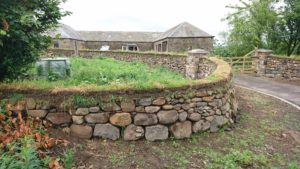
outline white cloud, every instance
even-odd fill
[[[186,21],[194,25],[215,36],[217,36],[219,32],[226,31],[227,28],[226,23],[220,21],[230,12],[225,6],[229,4],[234,4],[238,3],[238,0],[125,0],[108,0],[104,1],[96,0],[69,0],[61,7],[65,10],[73,12],[73,14],[62,19],[62,22],[71,26],[77,30],[102,30],[125,31],[164,31],[184,21]]]

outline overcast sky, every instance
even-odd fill
[[[219,32],[228,30],[226,23],[221,21],[229,12],[230,10],[226,8],[226,5],[231,4],[237,4],[239,0],[104,0],[69,0],[62,6],[64,10],[71,11],[73,14],[62,19],[61,22],[69,25],[77,30],[122,31],[164,31],[182,22],[186,21],[196,26],[214,36],[218,36]]]

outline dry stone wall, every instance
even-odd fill
[[[272,56],[272,51],[268,50],[262,50],[262,49],[257,51],[254,60],[256,67],[256,71],[258,75],[263,76],[274,78],[274,77],[295,78],[300,78],[300,60],[292,59],[294,58],[282,57],[278,57]]]
[[[103,100],[88,106],[65,105],[66,109],[60,107],[53,104],[48,100],[40,101],[42,100],[32,97],[26,99],[28,115],[46,120],[50,122],[57,127],[70,127],[71,135],[82,138],[88,139],[92,137],[96,137],[113,140],[122,139],[129,141],[139,140],[144,138],[151,141],[162,140],[172,137],[178,139],[189,138],[194,133],[202,132],[206,131],[215,132],[222,127],[229,124],[234,123],[234,118],[236,114],[237,104],[235,96],[235,92],[231,85],[227,85],[221,88],[217,87],[197,90],[192,90],[188,93],[180,92],[173,95],[170,94],[166,96],[154,94],[146,96],[131,95],[129,98],[123,98],[119,100]]]
[[[39,90],[31,91],[19,89],[1,90],[3,97],[9,98],[11,93],[18,93],[24,96],[26,103],[26,111],[30,116],[47,120],[57,127],[66,127],[70,128],[70,134],[77,137],[88,139],[93,137],[114,140],[121,139],[129,141],[144,139],[151,141],[163,140],[173,137],[177,139],[189,138],[194,133],[209,131],[214,132],[218,131],[221,127],[234,123],[237,111],[237,102],[235,96],[235,91],[231,82],[232,76],[230,66],[225,62],[215,58],[207,58],[202,51],[193,51],[188,55],[192,55],[189,59],[199,61],[194,65],[184,65],[187,69],[196,66],[197,68],[190,72],[191,77],[202,78],[199,74],[212,75],[215,80],[206,79],[200,80],[196,80],[189,85],[175,88],[139,90],[131,89],[124,91],[120,90],[112,91],[93,91],[82,93],[75,91],[68,91],[57,93],[50,91]],[[206,65],[204,71],[199,64],[201,59],[206,61]],[[161,62],[169,62],[167,61],[158,61]]]

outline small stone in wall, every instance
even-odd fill
[[[222,105],[221,110],[226,112],[230,110],[230,104],[227,102],[223,107]]]
[[[101,123],[103,124],[108,122],[109,118],[109,113],[103,112],[101,113],[89,114],[85,116],[85,119],[87,123],[91,123],[93,124],[97,123]]]
[[[221,107],[223,105],[222,100],[223,99],[215,99],[214,102],[215,102],[217,107]]]
[[[153,105],[160,106],[165,104],[166,102],[167,101],[163,98],[159,98],[153,101]]]
[[[90,113],[96,113],[100,111],[100,108],[97,106],[93,107],[90,107],[89,110]]]
[[[142,106],[147,106],[151,105],[152,101],[152,99],[150,98],[143,98],[139,100],[139,105]]]
[[[73,124],[73,126],[72,124],[70,128],[71,132],[71,135],[79,138],[86,139],[90,139],[92,137],[92,133],[93,133],[92,127],[88,126],[81,125],[77,125]]]
[[[195,113],[194,112],[194,108],[193,110],[192,108],[187,111],[189,114]]]
[[[124,132],[124,140],[129,141],[133,141],[138,140],[144,137],[145,132],[144,131],[143,127],[139,126],[137,126],[132,124],[128,126],[127,126]]]
[[[189,103],[189,107],[191,108],[195,108],[197,105],[197,104],[193,102],[194,103]]]
[[[144,126],[157,124],[158,123],[157,116],[154,114],[148,114],[143,113],[135,115],[134,120],[134,124],[136,125],[140,125]]]
[[[189,104],[184,104],[183,103],[182,108],[187,111],[188,110],[191,108]]]
[[[189,138],[191,136],[192,132],[192,123],[190,121],[186,121],[184,122],[178,122],[170,127],[170,130],[173,136],[177,139]]]
[[[34,99],[32,98],[27,98],[26,101],[26,105],[28,110],[32,110],[35,109],[36,105],[36,103]]]
[[[197,102],[196,105],[196,107],[204,107],[208,105],[207,102]]]
[[[201,102],[202,100],[202,98],[194,98],[193,97],[192,102]]]
[[[84,121],[84,116],[72,116],[72,120],[74,124],[82,124]]]
[[[127,112],[134,112],[135,110],[135,104],[134,100],[130,99],[128,99],[126,100],[121,102],[121,107],[122,111]]]
[[[209,116],[205,118],[206,120],[210,122],[214,120],[214,116]]]
[[[147,106],[146,108],[145,106],[145,111],[148,113],[155,113],[159,111],[160,109],[160,107],[158,106]]]
[[[208,96],[207,92],[205,91],[200,91],[196,93],[196,96],[199,97],[204,97]]]
[[[121,110],[120,106],[113,102],[112,103],[110,102],[108,103],[102,103],[101,106],[102,110],[108,112],[116,111],[120,111]]]
[[[188,115],[187,112],[183,112],[179,113],[179,121],[183,122],[184,121],[186,120]]]
[[[188,119],[192,121],[196,121],[195,122],[200,120],[201,119],[201,115],[198,113],[193,113],[188,115]]]
[[[222,115],[222,113],[218,108],[216,111],[216,115]]]
[[[132,121],[131,116],[129,113],[118,113],[114,114],[114,115],[110,117],[110,122],[114,125],[118,126],[122,126],[123,127],[128,125],[131,124]]]
[[[152,126],[146,127],[145,138],[150,141],[163,140],[167,139],[169,134],[168,131],[168,127],[161,125],[154,125],[156,126]]]
[[[144,106],[139,106],[137,107],[136,107],[135,111],[138,113],[145,113],[146,112]]]
[[[74,115],[81,116],[83,116],[89,114],[89,109],[87,108],[78,108],[75,113]]]
[[[28,112],[27,112],[29,116],[33,117],[44,118],[47,114],[48,113],[47,110],[28,110]]]
[[[203,101],[208,102],[212,102],[214,98],[213,96],[209,96],[207,97],[203,97]]]
[[[164,105],[163,108],[165,110],[170,110],[174,108],[174,106],[172,105]]]
[[[105,139],[107,139],[116,140],[120,138],[120,130],[116,127],[108,123],[109,124],[96,124],[96,127],[95,125],[93,136],[99,137]]]
[[[48,120],[55,125],[66,125],[70,124],[72,119],[70,115],[68,113],[62,112],[58,112],[60,113],[48,113],[46,117],[47,121]]]
[[[170,110],[168,111],[161,111],[157,113],[158,118],[160,123],[165,124],[170,124],[176,122],[178,118],[178,114],[176,110]]]

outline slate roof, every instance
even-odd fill
[[[195,37],[213,37],[213,36],[202,30],[191,24],[187,22],[184,22],[170,29],[163,33],[160,37],[156,39],[156,41],[167,38],[178,38]]]
[[[191,24],[186,22],[184,22],[170,29],[165,32],[135,32],[113,31],[77,31],[72,28],[68,25],[62,24],[57,28],[53,30],[48,33],[52,38],[56,38],[56,35],[60,34],[60,38],[64,38],[81,40],[90,41],[105,41],[110,42],[114,41],[121,42],[153,42],[161,40],[167,38],[173,38],[196,37],[214,37],[207,33]]]
[[[53,37],[51,38],[57,38],[55,37],[59,36],[59,38],[68,39],[85,40],[85,39],[79,32],[75,30],[71,27],[65,24],[60,24],[59,27],[56,28],[48,32],[49,36]]]
[[[81,35],[85,37],[86,41],[109,41],[130,42],[152,42],[158,38],[163,33],[159,32],[132,32],[114,31],[78,31],[82,34]]]

